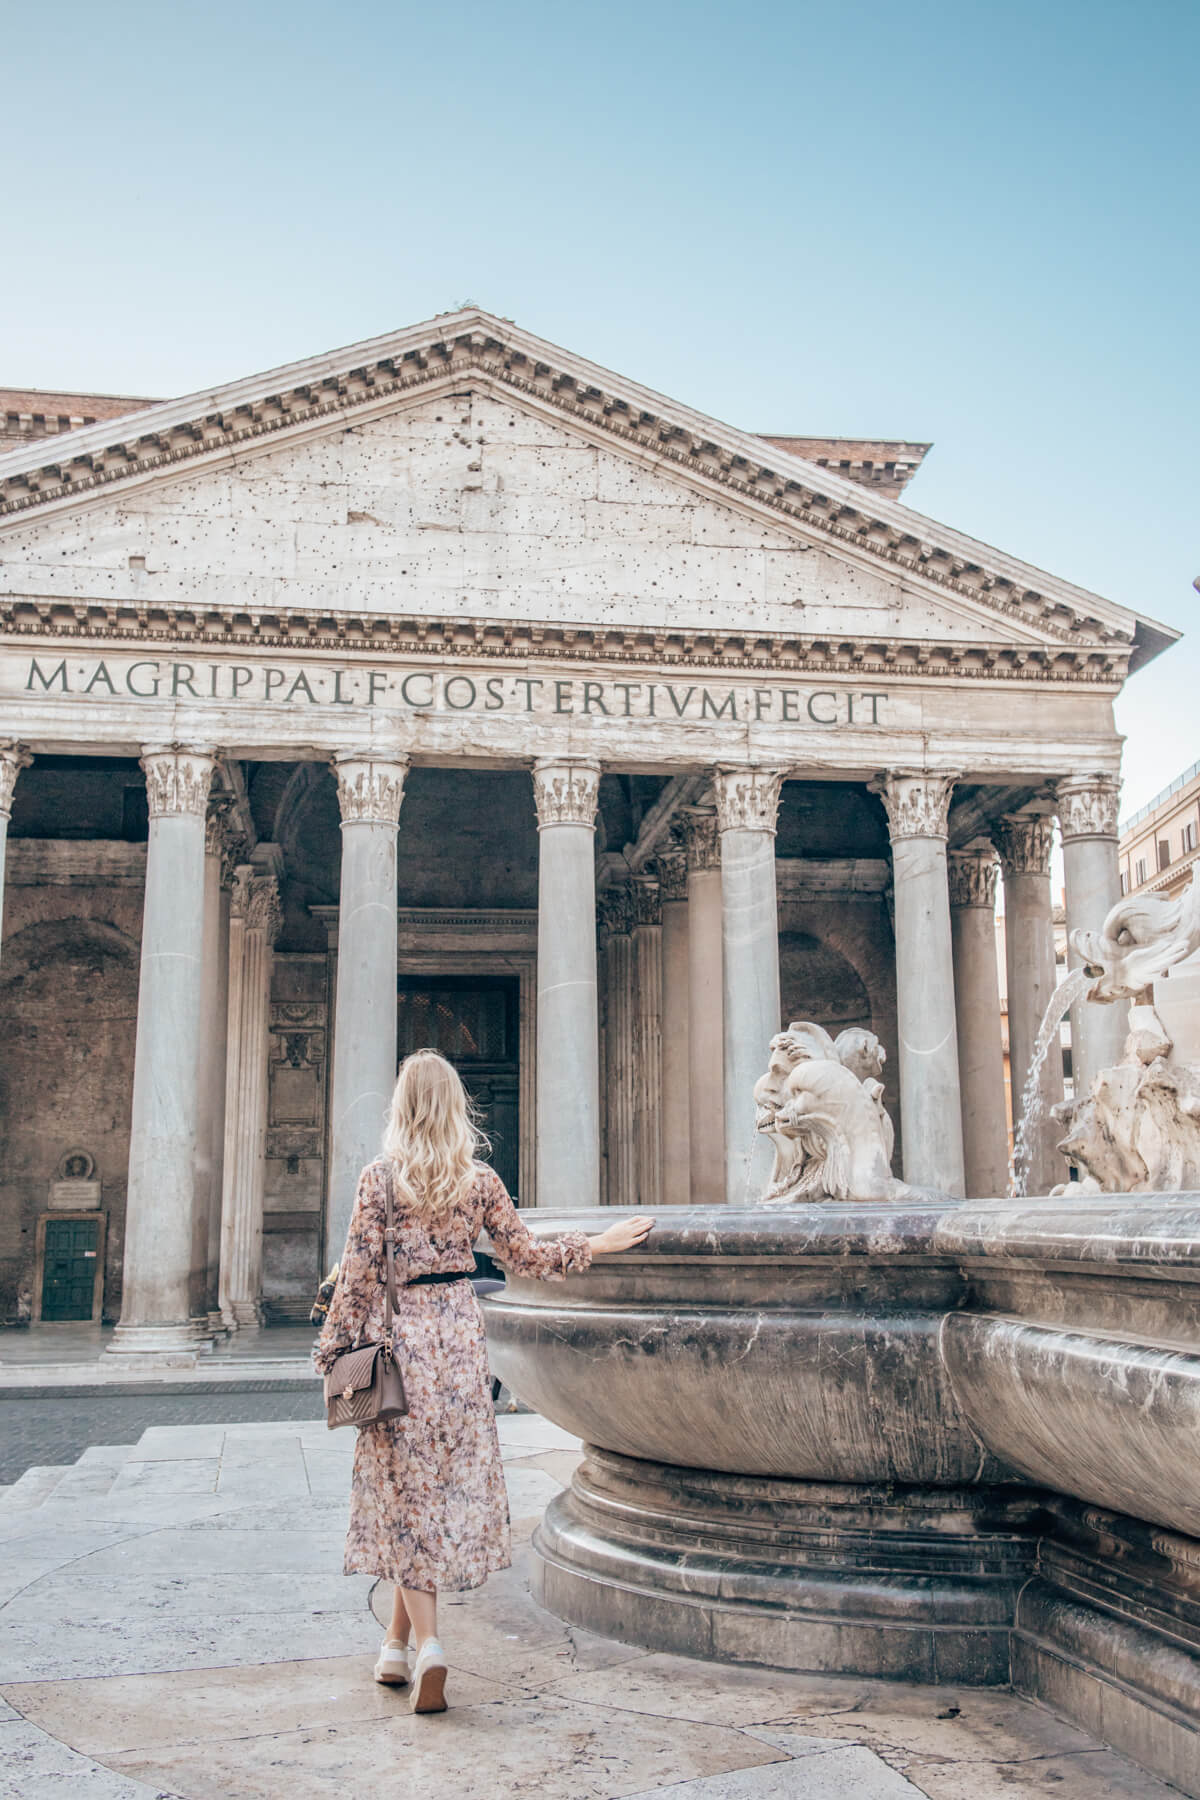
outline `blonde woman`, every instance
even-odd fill
[[[313,1357],[322,1374],[348,1348],[384,1337],[386,1179],[391,1172],[395,1207],[396,1351],[410,1406],[407,1415],[358,1430],[344,1572],[376,1574],[396,1584],[390,1628],[374,1670],[376,1681],[399,1686],[411,1683],[410,1704],[416,1713],[445,1710],[446,1659],[437,1634],[437,1592],[469,1590],[511,1564],[509,1516],[491,1395],[482,1314],[470,1283],[474,1244],[485,1226],[500,1260],[518,1274],[552,1280],[589,1267],[593,1254],[622,1251],[644,1241],[654,1223],[649,1217],[624,1218],[597,1236],[576,1232],[535,1242],[498,1177],[478,1160],[481,1140],[472,1125],[467,1097],[457,1073],[440,1055],[425,1049],[404,1060],[394,1089],[381,1158],[362,1171],[333,1299]]]

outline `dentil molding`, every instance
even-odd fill
[[[880,796],[885,808],[892,842],[917,838],[945,839],[948,834],[948,816],[953,789],[958,776],[925,772],[904,773],[890,772],[881,775],[869,784],[870,790]]]
[[[561,758],[535,763],[533,770],[534,795],[539,830],[556,825],[583,825],[593,829],[598,801],[600,765],[593,760]]]

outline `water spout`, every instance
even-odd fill
[[[1015,1136],[1011,1175],[1010,1192],[1013,1197],[1025,1197],[1035,1131],[1045,1114],[1045,1097],[1041,1088],[1041,1077],[1051,1045],[1057,1038],[1061,1021],[1071,1007],[1083,996],[1091,977],[1086,966],[1070,972],[1052,996],[1041,1021],[1021,1098],[1021,1108]]]

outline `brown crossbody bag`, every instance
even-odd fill
[[[385,1174],[386,1222],[384,1237],[386,1253],[385,1341],[362,1345],[339,1356],[326,1375],[323,1383],[329,1429],[347,1425],[363,1426],[406,1415],[409,1411],[401,1372],[395,1359],[393,1343],[393,1316],[396,1301],[394,1259],[395,1230],[392,1174],[389,1166]]]

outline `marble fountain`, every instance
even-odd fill
[[[1174,1060],[1170,1040],[1144,990],[1155,975],[1200,945],[1200,888],[1179,902],[1122,903],[1079,950],[1096,1004],[1134,1004],[1124,1063],[1101,1074],[1063,1126],[1081,1177],[1052,1197],[961,1201],[908,1188],[891,1174],[891,1126],[882,1104],[877,1040],[798,1022],[773,1040],[752,1104],[777,1153],[771,1183],[754,1208],[662,1209],[646,1246],[555,1285],[513,1278],[487,1308],[493,1368],[524,1400],[587,1444],[574,1484],[552,1504],[535,1537],[537,1598],[565,1619],[632,1643],[730,1662],[938,1683],[1006,1684],[1042,1700],[1190,1795],[1200,1797],[1200,1193],[1191,1193],[1200,1069]],[[538,1233],[590,1224],[592,1215],[537,1213]]]

